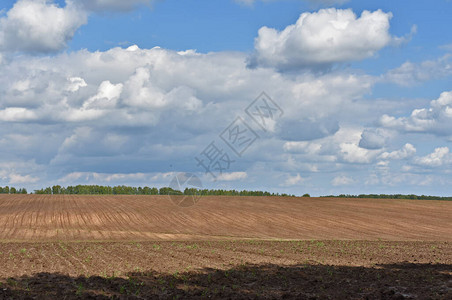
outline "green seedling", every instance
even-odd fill
[[[84,292],[84,287],[82,283],[80,283],[79,285],[78,283],[76,294],[77,296],[81,296]]]

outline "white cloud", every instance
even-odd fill
[[[108,81],[103,81],[100,85],[98,89],[98,93],[94,96],[88,99],[83,105],[83,109],[101,108],[99,109],[108,108],[114,108],[116,105],[116,103],[120,96],[122,92],[123,88],[123,84],[120,83],[115,85]]]
[[[448,147],[439,147],[434,150],[434,152],[427,155],[423,157],[419,157],[415,158],[414,162],[417,164],[428,167],[437,167],[451,164],[452,162],[452,154],[450,154],[449,149]]]
[[[412,144],[406,143],[403,148],[399,150],[390,152],[383,152],[380,156],[379,158],[384,159],[398,160],[407,158],[412,156],[416,153],[416,149]]]
[[[305,153],[314,154],[318,153],[321,149],[322,145],[318,143],[312,142],[302,141],[304,142],[286,142],[283,147],[285,151],[292,152],[300,152]]]
[[[83,78],[77,77],[69,77],[68,80],[66,91],[71,92],[77,92],[80,88],[84,87],[88,86],[87,85]]]
[[[9,177],[10,178],[9,183],[12,184],[24,184],[35,183],[39,181],[39,178],[37,177],[32,177],[31,175],[27,175],[23,176],[19,174],[10,174]]]
[[[60,7],[48,0],[19,0],[14,5],[7,13],[5,17],[0,18],[0,50],[5,51],[22,51],[35,53],[42,52],[53,52],[58,51],[66,47],[67,42],[72,39],[77,29],[87,22],[87,13],[77,8],[72,1],[68,1],[64,8]]]
[[[105,174],[93,173],[93,179],[96,181],[108,182],[127,181],[141,181],[149,177],[148,176],[148,175],[143,173],[123,174]]]
[[[72,182],[76,181],[85,176],[86,179],[88,180],[90,174],[89,173],[81,172],[72,172],[66,175],[58,181],[65,183]]]
[[[275,99],[284,109],[284,122],[276,126],[276,134],[288,140],[310,140],[334,134],[338,129],[337,115],[345,117],[351,112],[345,107],[369,91],[373,83],[372,78],[341,72],[318,76],[311,74],[302,75],[295,80],[283,77],[269,69],[249,70],[244,61],[246,54],[234,53],[182,53],[158,48],[129,50],[117,48],[103,52],[90,52],[83,50],[46,59],[24,56],[16,59],[5,65],[0,75],[0,80],[7,83],[0,88],[5,95],[2,116],[4,121],[26,119],[38,122],[79,123],[95,122],[96,126],[154,126],[161,121],[168,124],[184,122],[180,130],[209,131],[214,127],[221,131],[219,120],[228,121],[225,112],[243,110],[242,98],[255,99],[257,90],[270,90]],[[19,102],[23,107],[17,110]],[[319,104],[325,109],[319,110]]]
[[[45,175],[45,169],[41,166],[37,164],[34,160],[17,160],[13,158],[7,160],[0,160],[0,181],[3,181],[3,185],[8,184],[12,185],[16,185],[16,187],[21,187],[39,182],[41,179],[40,177]],[[15,141],[19,142],[20,138]]]
[[[59,182],[67,184],[72,184],[80,182],[99,182],[107,184],[110,183],[119,184],[117,183],[132,182],[144,182],[154,180],[156,180],[158,175],[153,174],[149,173],[109,173],[87,172],[72,172],[59,179]]]
[[[451,56],[452,55],[448,54],[436,60],[430,60],[419,63],[406,62],[399,67],[395,69],[391,70],[384,76],[384,79],[402,86],[410,86],[430,80],[445,77],[452,75],[452,63],[450,60]]]
[[[329,9],[322,9],[314,13],[303,13],[295,24],[287,27],[279,33],[276,29],[265,27],[261,28],[255,41],[255,52],[250,61],[251,66],[273,67],[282,70],[310,67],[319,68],[328,67],[332,64],[365,59],[373,56],[381,49],[389,44],[394,39],[389,33],[391,14],[378,10],[373,12],[365,11],[358,18],[351,9],[344,10],[331,8]]]
[[[374,150],[374,151],[362,148],[357,145],[358,144],[352,143],[342,143],[339,145],[340,149],[340,154],[343,160],[349,163],[371,163],[376,156],[377,156],[379,152],[378,150]]]
[[[283,186],[294,186],[302,184],[306,181],[306,178],[303,178],[298,172],[295,176],[291,176],[289,175],[283,184]]]
[[[0,179],[3,183],[20,182],[27,185],[52,183],[60,178],[64,184],[82,183],[167,185],[175,173],[167,171],[182,169],[202,173],[193,159],[238,115],[247,118],[243,110],[263,89],[284,109],[284,116],[250,148],[215,184],[221,187],[268,189],[286,187],[287,191],[295,191],[307,182],[317,194],[323,194],[328,186],[353,184],[349,189],[365,182],[382,186],[408,187],[451,183],[448,176],[426,176],[424,166],[450,166],[451,155],[448,147],[438,148],[432,153],[422,157],[416,157],[416,148],[410,144],[394,146],[394,141],[407,140],[418,146],[425,142],[406,132],[423,132],[437,135],[427,137],[434,148],[452,138],[452,92],[445,92],[439,98],[405,116],[400,112],[413,110],[413,101],[395,101],[388,99],[369,99],[373,85],[383,79],[402,84],[410,84],[449,75],[450,57],[421,63],[408,63],[381,76],[371,76],[350,68],[331,68],[329,72],[297,72],[283,74],[279,71],[294,68],[321,68],[375,56],[381,47],[397,44],[405,39],[389,35],[390,13],[376,11],[357,16],[350,10],[329,9],[302,15],[297,23],[280,32],[263,27],[256,42],[256,63],[267,68],[247,68],[247,53],[235,52],[198,53],[194,50],[174,51],[160,48],[144,49],[135,46],[93,52],[82,50],[48,56],[13,55],[5,52],[0,55]],[[70,1],[66,7],[59,7],[50,1],[37,0],[37,17],[74,13],[63,26],[51,18],[38,26],[42,41],[30,41],[30,47],[18,37],[1,51],[50,52],[62,49],[89,12],[124,11],[150,1],[85,1],[85,7]],[[12,20],[24,28],[32,14],[21,14],[21,23],[5,13],[0,22],[12,34],[18,32]],[[0,41],[5,44],[7,31],[1,31]],[[227,145],[222,144],[223,150],[228,151]],[[441,173],[451,172],[444,168]]]
[[[13,122],[21,122],[34,120],[37,118],[36,114],[32,111],[25,108],[17,107],[9,107],[2,110],[0,110],[0,121]]]
[[[443,176],[434,174],[427,174],[405,173],[399,173],[396,169],[391,172],[386,172],[382,174],[372,174],[368,176],[365,180],[365,185],[371,185],[384,186],[400,189],[401,186],[409,186],[405,193],[413,193],[413,188],[417,188],[421,187],[421,191],[420,193],[424,193],[422,187],[428,187],[437,184],[447,186],[450,184]]]
[[[291,171],[303,168],[310,172],[317,172],[337,170],[343,166],[351,164],[369,164],[373,163],[382,151],[382,149],[371,150],[363,148],[358,145],[361,139],[363,130],[359,127],[342,126],[335,134],[311,141],[293,142],[286,142],[283,146],[284,151],[288,153],[288,158],[285,164]],[[320,166],[317,164],[314,169],[305,168],[311,166],[316,162],[321,164]]]
[[[384,114],[380,119],[380,124],[385,127],[395,129],[406,132],[418,132],[429,133],[444,136],[452,136],[452,91],[441,93],[440,97],[436,100],[431,101],[429,108],[414,109],[409,117],[400,117],[398,118]]]
[[[388,134],[379,129],[375,130],[367,129],[365,129],[362,134],[359,143],[359,147],[371,150],[377,149],[381,149],[385,144],[387,137],[388,139]]]
[[[57,52],[66,48],[67,44],[73,37],[76,31],[83,25],[87,23],[89,14],[93,12],[115,11],[122,12],[130,11],[140,5],[148,5],[153,1],[149,0],[131,0],[127,1],[119,0],[65,0],[66,5],[62,8],[52,0],[18,0],[10,10],[6,12],[5,16],[0,18],[0,52],[11,52],[46,53]],[[2,62],[2,56],[0,53],[0,65]]]
[[[332,185],[334,186],[338,186],[349,185],[355,183],[355,181],[353,178],[346,176],[340,175],[342,176],[336,176],[331,182]]]
[[[70,174],[62,182],[66,184],[85,183],[167,185],[171,178],[147,173],[151,170],[164,173],[193,161],[190,172],[202,172],[193,159],[238,115],[246,116],[242,110],[264,89],[284,111],[284,118],[275,124],[275,131],[262,136],[247,152],[244,159],[235,163],[218,184],[234,188],[262,180],[262,186],[296,189],[307,177],[301,177],[302,172],[325,178],[324,172],[345,172],[351,168],[368,168],[357,163],[372,164],[385,149],[369,150],[359,146],[364,130],[361,124],[368,124],[370,118],[379,112],[379,101],[361,101],[362,97],[370,91],[375,81],[373,77],[356,73],[352,70],[333,71],[326,74],[305,73],[294,76],[285,76],[269,68],[248,69],[246,65],[246,54],[226,52],[204,54],[191,51],[177,52],[160,48],[144,49],[133,47],[133,49],[114,48],[107,51],[91,52],[84,50],[42,58],[24,55],[5,62],[0,73],[0,91],[4,96],[0,105],[0,161],[37,158],[43,166],[43,173],[28,173],[20,169],[10,173],[46,178],[44,182],[51,182]],[[268,170],[268,178],[260,177],[263,171],[249,172],[260,162],[266,166],[261,170]],[[385,137],[389,136],[386,129],[368,129]],[[393,111],[390,103],[386,103],[383,111]]]
[[[248,176],[246,172],[227,172],[223,173],[219,176],[217,178],[218,181],[235,181],[247,178],[247,176]]]

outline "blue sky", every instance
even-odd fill
[[[83,184],[166,186],[178,171],[198,174],[206,188],[257,189],[298,194],[309,193],[316,195],[347,193],[406,193],[450,195],[452,156],[452,36],[452,1],[394,1],[294,0],[280,1],[186,0],[80,1],[8,0],[2,2],[0,22],[0,186],[11,185],[31,189],[56,184],[66,185]],[[241,116],[249,131],[259,136],[238,156],[220,135],[234,121]],[[267,115],[263,128],[244,111],[264,91],[285,113],[279,117]],[[228,167],[211,173],[205,171],[195,158],[200,158],[212,141],[230,160]]]

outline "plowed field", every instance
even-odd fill
[[[288,299],[452,299],[452,202],[442,201],[260,197],[204,197],[194,206],[185,208],[177,206],[166,196],[90,196],[0,195],[0,299],[199,299]]]
[[[211,240],[236,238],[271,239],[310,239],[399,240],[452,241],[452,202],[441,201],[350,199],[301,198],[273,197],[204,197],[194,206],[185,208],[174,205],[167,196],[80,196],[66,195],[60,196],[38,195],[0,195],[0,239],[5,240],[48,241],[57,240]]]

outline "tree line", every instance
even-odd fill
[[[405,194],[407,195],[401,194],[363,194],[355,195],[345,194],[342,194],[338,195],[334,195],[322,196],[320,197],[339,198],[362,198],[383,199],[401,199],[422,200],[446,200],[451,201],[452,197],[431,196],[423,195]]]
[[[52,194],[56,195],[65,194],[97,195],[159,195],[159,189],[156,188],[144,187],[116,186],[112,187],[111,186],[89,185],[83,185],[71,186],[63,187],[59,185],[54,185],[54,186],[34,191],[35,194]]]
[[[24,188],[16,189],[15,187],[11,187],[8,186],[4,187],[0,187],[0,194],[26,194],[28,193],[26,189]]]
[[[203,189],[187,188],[183,191],[176,190],[170,187],[164,187],[160,188],[152,187],[146,187],[116,186],[84,185],[71,186],[63,187],[59,185],[54,186],[34,191],[35,194],[52,194],[56,195],[65,194],[96,195],[167,195],[171,194],[176,195],[191,195],[195,194],[202,195],[216,195],[239,196],[290,196],[294,197],[294,195],[274,193],[263,191],[234,190],[212,189]]]
[[[122,185],[118,186],[84,185],[69,186],[65,187],[58,185],[33,191],[36,194],[52,194],[56,195],[67,194],[92,195],[167,195],[171,194],[176,195],[192,195],[233,196],[272,196],[295,197],[294,195],[283,193],[273,193],[265,191],[239,190],[211,189],[205,189],[187,188],[182,191],[176,190],[169,187],[155,188],[157,187],[134,187]],[[452,201],[452,197],[448,197],[408,194],[360,194],[358,195],[344,194],[338,195],[328,195],[319,197],[332,198],[362,198],[385,199],[400,199],[423,200],[445,200]],[[0,194],[27,194],[27,190],[23,188],[18,189],[14,187],[7,187],[0,187]],[[310,194],[304,194],[303,197],[310,197]]]

